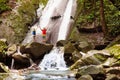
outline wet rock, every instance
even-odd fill
[[[114,62],[111,66],[112,67],[119,67],[120,65],[120,61],[118,60]]]
[[[87,66],[81,67],[78,69],[78,73],[81,75],[94,74],[103,73],[104,71],[102,67],[94,65],[91,65]]]
[[[76,49],[74,45],[70,42],[69,42],[64,46],[65,48],[65,54],[69,53],[73,53]]]
[[[89,50],[88,54],[94,54],[92,55],[100,61],[103,62],[107,60],[108,58],[112,56],[107,50],[91,50],[91,53]]]
[[[30,60],[28,59],[30,59],[28,55],[29,54],[21,54],[23,55],[16,53],[13,55],[12,56],[15,60],[16,61],[20,63],[30,63]]]
[[[42,55],[49,52],[49,50],[50,52],[53,47],[53,45],[51,44],[43,44],[36,42],[32,42],[32,43],[25,45],[20,48],[20,52],[23,53],[28,53],[35,59],[37,59]]]
[[[9,72],[9,69],[5,64],[1,63],[0,64],[0,72]]]
[[[86,41],[80,41],[78,47],[78,49],[82,51],[82,52],[86,52],[92,49],[92,48],[91,44]]]
[[[105,67],[109,67],[113,65],[114,65],[117,60],[118,59],[113,58],[109,58],[102,64],[104,68]]]
[[[93,78],[89,75],[83,75],[78,79],[76,80],[93,80]]]
[[[68,43],[67,42],[66,40],[65,40],[61,40],[57,42],[56,45],[57,46],[63,46]]]
[[[75,62],[81,58],[82,58],[82,54],[79,53],[81,52],[75,51],[72,53],[72,60]]]
[[[13,67],[15,69],[20,69],[29,67],[31,65],[29,55],[27,54],[22,54],[14,53],[16,54],[12,55],[12,57],[14,60],[13,64],[14,62]]]
[[[73,69],[74,68],[78,68],[83,66],[92,65],[99,65],[103,63],[110,57],[112,56],[104,50],[99,50],[101,51],[97,50],[90,50],[92,51],[88,51],[87,53],[80,52],[80,55],[81,53],[82,57],[74,63],[71,67]],[[74,56],[73,55],[73,57],[74,57]]]
[[[76,49],[74,45],[70,42],[68,42],[64,47],[64,58],[66,62],[67,65],[69,66],[73,64],[74,62],[72,58],[72,54]]]
[[[101,63],[101,61],[100,61],[93,56],[88,56],[90,57],[82,58],[80,59],[75,62],[70,68],[71,69],[76,69],[83,66],[94,65],[100,65]]]

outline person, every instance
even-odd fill
[[[46,42],[46,35],[47,29],[45,27],[42,29],[40,28],[42,32],[43,43],[44,42]]]
[[[33,38],[34,42],[35,40],[36,34],[36,30],[34,28],[32,32]]]

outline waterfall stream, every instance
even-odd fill
[[[64,50],[60,48],[54,47],[53,50],[52,49],[50,53],[45,55],[42,61],[39,66],[42,70],[42,68],[49,70],[50,69],[55,69],[53,70],[57,69],[59,69],[63,68],[61,69],[66,68],[66,65],[64,60],[64,56],[63,56],[64,54]]]
[[[57,41],[62,40],[66,40],[66,39],[68,35],[72,25],[74,21],[71,17],[74,17],[76,9],[76,0],[49,0],[46,6],[42,12],[43,13],[38,15],[42,15],[41,16],[38,23],[37,23],[30,29],[35,28],[36,30],[36,42],[40,42],[41,44],[41,33],[40,26],[41,28],[46,27],[47,29],[47,36],[48,42],[55,45]],[[62,70],[62,73],[59,73],[62,75],[64,71],[68,72],[68,69],[65,63],[64,58],[64,50],[63,48],[55,47],[51,50],[51,52],[45,55],[43,59],[40,63],[39,66],[41,69],[42,70],[46,71],[47,70],[49,74],[50,72],[48,71],[52,70],[52,75],[57,69],[58,73]],[[24,41],[23,40],[23,44],[29,43],[29,42],[33,41],[32,39],[32,35],[30,30]],[[62,77],[66,79],[61,79],[63,80],[67,80],[66,76]],[[33,75],[33,74],[31,75],[35,77],[37,75]],[[48,78],[51,76],[44,76]],[[39,77],[41,76],[39,73]],[[57,76],[57,78],[60,78],[58,76]],[[54,77],[53,75],[52,78]],[[71,79],[72,80],[73,80],[75,79]],[[45,74],[47,74],[46,72]],[[65,74],[67,74],[66,72]],[[70,80],[70,79],[69,77],[69,80]],[[60,79],[58,79],[56,79],[58,80]],[[43,78],[43,75],[42,76]]]

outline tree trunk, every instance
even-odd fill
[[[103,0],[100,0],[100,18],[101,20],[102,30],[104,34],[104,36],[107,36],[108,31],[106,30],[108,30],[106,25],[104,12],[104,8],[103,4],[104,6]]]
[[[94,21],[93,24],[94,22],[94,27],[96,27],[96,0],[92,0],[93,7],[94,13]]]

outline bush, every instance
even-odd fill
[[[4,12],[5,11],[10,10],[10,7],[6,4],[8,0],[0,0],[0,13]]]

